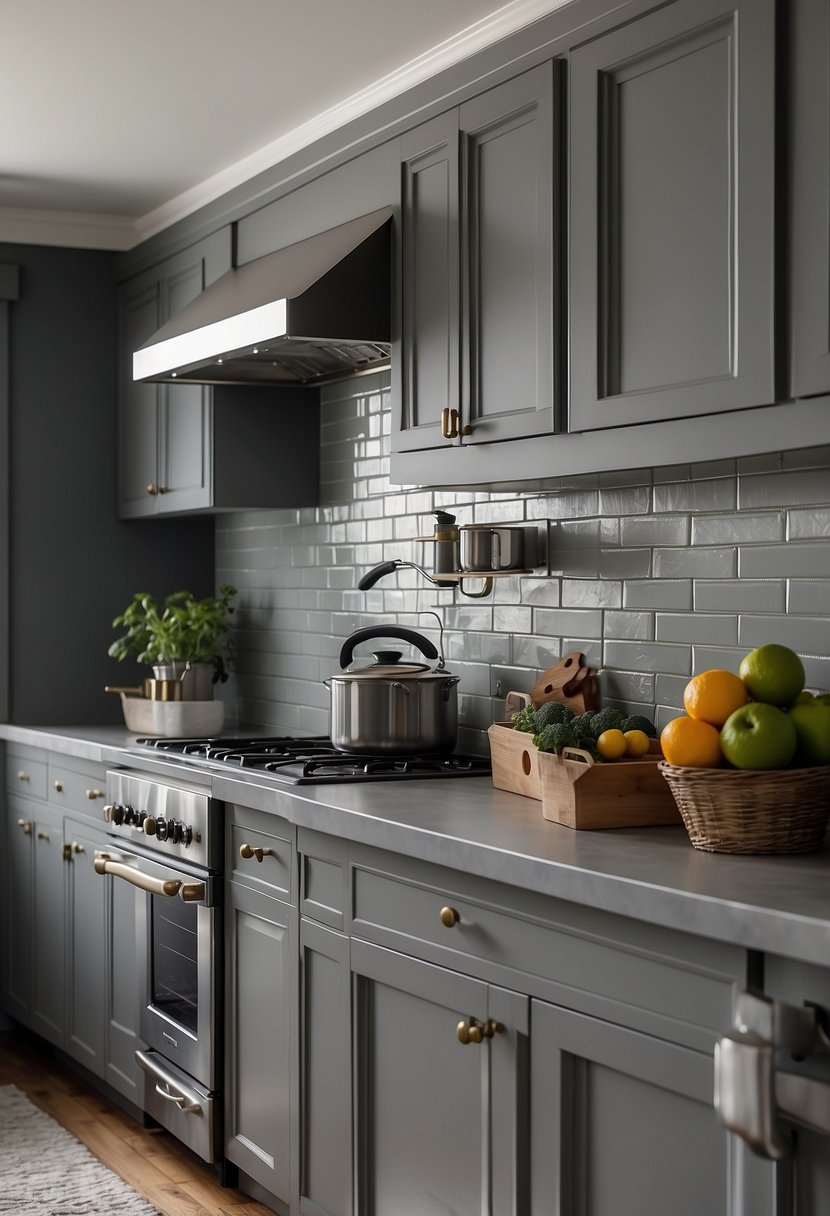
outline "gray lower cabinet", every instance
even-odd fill
[[[402,271],[401,338],[393,364],[393,448],[398,452],[491,442],[550,431],[553,425],[555,364],[558,352],[554,337],[559,266],[555,241],[554,183],[558,178],[559,63],[548,62],[401,136],[402,188]]]
[[[132,355],[155,331],[231,267],[231,232],[228,226],[121,286],[119,300],[119,514],[126,518],[277,506],[305,506],[317,503],[319,476],[319,406],[317,390],[274,390],[251,386],[157,385],[132,381]]]
[[[106,1075],[107,1013],[107,906],[105,885],[94,869],[95,850],[105,850],[107,843],[105,834],[81,820],[66,817],[63,827],[67,913],[66,1002],[65,1051],[101,1078]]]
[[[32,1030],[59,1047],[65,1044],[66,1016],[66,890],[62,815],[47,805],[33,803],[33,866],[32,903],[28,911],[31,921],[31,987],[29,1024]]]
[[[232,808],[228,830],[229,854],[226,890],[225,1039],[225,1156],[250,1178],[286,1206],[290,1202],[295,1144],[291,1131],[295,1105],[294,1058],[296,1051],[295,1004],[297,983],[297,911],[289,902],[293,886],[293,831],[278,819],[239,807]]]
[[[25,1025],[29,1025],[32,982],[32,923],[30,911],[33,903],[35,805],[23,798],[7,794],[4,821],[4,891],[2,925],[3,1000],[6,1012]]]

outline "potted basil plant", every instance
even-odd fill
[[[177,591],[160,600],[145,592],[136,593],[123,612],[113,620],[113,628],[124,630],[109,647],[108,655],[121,661],[129,657],[151,665],[157,679],[181,679],[183,700],[210,700],[213,695],[213,685],[228,678],[227,664],[231,654],[230,617],[234,610],[230,603],[238,591],[234,586],[222,585],[218,595],[198,599],[189,591]]]

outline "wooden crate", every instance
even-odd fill
[[[588,752],[581,749],[565,749],[562,756],[536,750],[536,765],[541,781],[543,816],[548,820],[576,829],[596,829],[640,826],[679,825],[682,821],[669,786],[658,767],[661,755],[655,740],[656,749],[639,758],[625,758],[596,764]]]
[[[493,785],[497,788],[542,801],[541,778],[539,768],[539,751],[533,743],[531,733],[515,730],[511,722],[496,722],[488,728],[488,737],[490,745]]]

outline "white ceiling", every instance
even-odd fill
[[[355,116],[563,4],[566,0],[515,0],[500,6],[492,0],[75,0],[0,0],[0,240],[126,249]]]

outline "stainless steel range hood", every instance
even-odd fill
[[[388,367],[391,353],[390,308],[390,207],[368,214],[229,271],[168,322],[133,355],[133,380],[146,382],[221,384],[225,383],[318,384]]]

